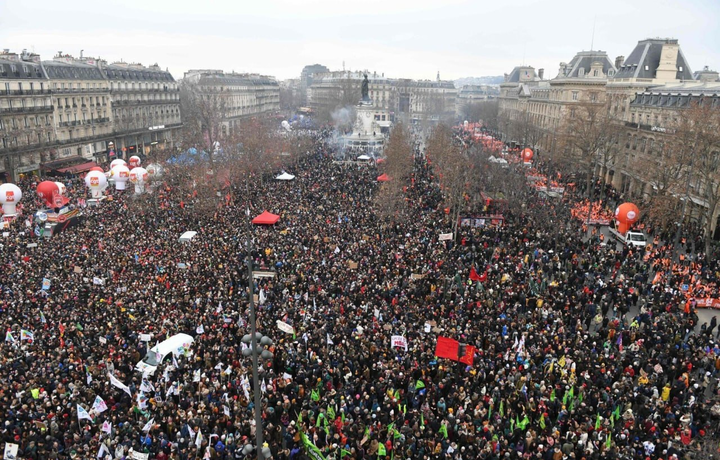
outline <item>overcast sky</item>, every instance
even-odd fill
[[[438,70],[444,80],[468,76],[500,75],[523,63],[546,70],[546,78],[557,75],[559,61],[569,61],[577,51],[590,49],[594,19],[596,23],[593,48],[607,51],[611,57],[629,54],[639,40],[649,37],[677,37],[693,71],[706,65],[720,70],[720,0],[609,0],[589,2],[585,0],[495,0],[491,1],[439,0],[213,0],[199,1],[137,0],[69,1],[46,0],[20,1],[0,0],[0,47],[19,52],[24,48],[37,52],[47,61],[58,51],[78,56],[82,48],[84,55],[147,64],[157,63],[178,78],[189,68],[210,68],[269,74],[281,79],[297,77],[306,64],[322,63],[333,70],[342,69],[344,60],[347,69],[366,69],[394,77],[434,79]]]

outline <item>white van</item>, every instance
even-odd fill
[[[191,353],[189,350],[194,342],[193,337],[187,334],[181,333],[172,336],[153,347],[149,350],[144,358],[135,365],[135,370],[144,374],[153,375],[159,364],[163,361],[165,357],[171,353],[181,354],[182,353]]]

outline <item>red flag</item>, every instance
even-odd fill
[[[440,358],[445,358],[454,360],[458,360],[459,342],[455,340],[445,337],[440,336],[437,340],[435,355]]]
[[[470,345],[466,345],[465,349],[465,353],[464,356],[460,357],[459,361],[466,364],[470,366],[472,366],[474,361],[474,355],[476,351],[476,347]]]
[[[474,267],[472,267],[470,272],[470,276],[469,276],[471,281],[476,281],[483,282],[487,280],[487,271],[484,272],[482,276],[479,275]]]

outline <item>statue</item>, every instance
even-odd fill
[[[361,87],[362,101],[369,101],[368,93],[368,89],[369,85],[367,74],[364,74],[364,79]]]

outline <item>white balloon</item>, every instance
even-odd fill
[[[126,184],[129,180],[130,170],[124,165],[119,165],[111,169],[111,177],[114,179],[115,183],[116,190],[126,190]]]
[[[85,177],[85,184],[90,190],[92,198],[101,198],[103,190],[107,187],[107,179],[104,173],[97,171],[90,171]]]
[[[0,201],[4,215],[12,215],[16,214],[16,205],[22,198],[22,191],[16,184],[7,183],[0,185]]]
[[[110,167],[111,170],[117,166],[120,165],[126,165],[126,163],[124,160],[120,159],[116,159],[111,162]]]

